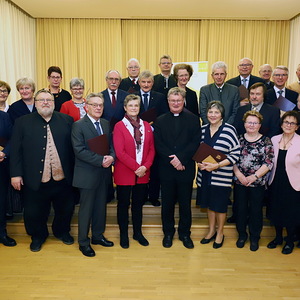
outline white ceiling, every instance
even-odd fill
[[[117,0],[11,0],[14,3],[34,18],[104,18],[133,19],[233,19],[256,20],[289,20],[300,13],[300,0],[209,0]]]

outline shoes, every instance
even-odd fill
[[[102,234],[102,237],[99,239],[94,239],[93,237],[91,243],[95,245],[101,245],[105,247],[110,247],[114,246],[114,243],[112,241],[108,241]]]
[[[133,239],[138,241],[140,245],[144,246],[148,246],[149,244],[148,240],[141,234],[137,234],[139,235],[133,235]]]
[[[124,249],[128,249],[129,247],[129,240],[128,235],[120,235],[120,246]]]
[[[221,243],[217,243],[215,241],[213,244],[213,248],[216,249],[221,248],[223,244],[225,236],[223,234],[223,238]]]
[[[90,245],[85,246],[81,246],[80,244],[79,249],[82,253],[84,255],[88,257],[94,257],[96,255],[95,252]]]
[[[293,252],[294,247],[294,243],[289,243],[291,244],[286,243],[282,250],[282,254],[287,254],[285,255],[290,254]]]
[[[236,246],[239,248],[243,248],[248,238],[249,237],[244,237],[246,238],[238,238],[237,243],[236,241]]]
[[[207,239],[208,238],[204,238],[199,242],[202,244],[207,244],[214,240],[216,237],[217,233],[215,233],[211,238]]]
[[[259,245],[258,241],[250,241],[250,250],[253,251],[257,251],[259,249]]]
[[[160,201],[156,199],[149,199],[149,201],[153,206],[157,207],[161,205]]]
[[[233,224],[231,223],[236,223],[236,219],[234,215],[233,215],[227,219],[227,223]]]
[[[1,243],[5,246],[12,247],[17,245],[16,241],[8,236],[6,235],[1,237],[0,238],[0,243]]]
[[[169,235],[165,235],[162,242],[163,246],[163,247],[168,248],[172,247],[173,242],[171,241],[173,241],[173,237]]]
[[[32,252],[36,252],[40,251],[42,246],[45,241],[46,240],[37,239],[33,239],[30,245],[30,249]]]
[[[194,245],[192,239],[191,240],[190,236],[182,236],[184,237],[179,237],[179,238],[183,243],[184,247],[188,248],[189,249],[193,249],[194,247]]]
[[[275,249],[277,246],[278,245],[282,245],[283,241],[282,239],[280,240],[279,240],[275,238],[273,241],[269,242],[269,245],[268,243],[267,248],[271,249]]]
[[[74,243],[74,239],[69,233],[65,233],[63,236],[59,237],[55,236],[60,240],[65,244],[68,245],[72,245]]]

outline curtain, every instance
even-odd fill
[[[289,66],[289,83],[295,82],[298,79],[295,73],[299,64],[300,64],[300,15],[299,15],[292,20],[291,19],[290,36],[291,36],[290,40],[289,61],[288,68]]]

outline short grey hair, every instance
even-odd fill
[[[174,87],[170,89],[167,96],[168,96],[168,100],[169,98],[169,96],[172,95],[181,95],[183,98],[184,100],[186,97],[186,91],[182,88],[178,87]]]
[[[140,80],[143,78],[149,78],[153,81],[154,81],[154,77],[152,73],[148,70],[144,70],[146,71],[141,72],[138,78]]]
[[[220,69],[220,68],[224,69],[227,74],[227,64],[225,62],[221,61],[218,61],[214,63],[211,68],[212,72],[212,75],[216,69]]]
[[[213,101],[209,102],[206,109],[207,114],[208,112],[211,108],[215,108],[220,111],[222,118],[223,119],[224,119],[225,113],[225,108],[223,104],[219,101]]]
[[[252,59],[248,58],[249,57],[245,57],[241,59],[240,59],[239,63],[244,60],[249,60],[253,66],[253,62]]]
[[[70,89],[71,89],[75,86],[79,86],[83,88],[85,87],[85,84],[83,79],[75,77],[76,78],[72,78],[70,82]]]
[[[283,70],[287,72],[287,75],[289,75],[289,70],[286,66],[280,65],[278,66],[276,66],[273,71],[272,75],[274,75],[275,71],[279,69],[279,70]]]
[[[18,92],[21,87],[22,86],[27,85],[31,87],[32,92],[35,92],[36,86],[35,88],[35,83],[31,78],[23,77],[24,78],[20,78],[16,83],[16,90],[17,88]]]
[[[117,73],[120,79],[121,82],[122,78],[121,73],[117,70],[112,69],[108,71],[107,72],[105,76],[105,79],[108,79],[110,73],[114,72]]]
[[[89,93],[91,94],[87,95],[86,99],[86,103],[89,103],[90,99],[94,97],[97,97],[103,100],[102,101],[104,104],[104,98],[102,93]]]
[[[127,63],[127,68],[130,62],[135,62],[139,65],[137,66],[140,67],[140,65],[139,61],[135,58],[130,58],[132,59],[129,59]]]
[[[141,99],[139,95],[131,94],[129,94],[129,96],[128,94],[124,100],[124,107],[126,107],[129,102],[134,100],[138,100],[139,105],[140,107]]]

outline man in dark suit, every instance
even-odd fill
[[[161,70],[161,73],[154,76],[154,81],[153,90],[157,92],[164,94],[166,98],[170,88],[177,86],[175,78],[171,73],[172,66],[173,66],[171,57],[168,55],[163,55],[160,59],[160,61],[158,65]]]
[[[274,82],[274,86],[273,88],[268,90],[267,93],[267,99],[264,101],[267,103],[273,105],[280,95],[285,98],[296,104],[295,110],[299,111],[297,104],[298,99],[299,95],[298,93],[292,90],[286,88],[285,85],[288,79],[288,76],[289,72],[287,67],[283,66],[277,66],[274,70],[272,76],[272,78]]]
[[[161,116],[156,120],[154,128],[155,145],[159,158],[159,167],[161,183],[162,197],[162,220],[164,236],[163,242],[163,246],[167,248],[171,247],[175,230],[174,210],[175,204],[178,200],[180,218],[178,226],[178,230],[179,238],[183,243],[186,248],[193,248],[194,244],[190,237],[191,219],[191,201],[193,181],[195,176],[195,163],[192,158],[198,147],[200,142],[200,121],[198,117],[184,110],[185,91],[179,87],[171,88],[168,94],[169,112]]]
[[[11,142],[11,159],[10,163],[11,183],[16,190],[24,189],[24,221],[26,230],[33,240],[30,246],[31,251],[36,252],[40,250],[42,245],[48,237],[48,231],[47,222],[52,202],[55,213],[54,219],[52,225],[53,234],[67,245],[73,244],[74,238],[69,234],[70,228],[70,224],[74,207],[74,201],[72,191],[72,182],[74,162],[74,156],[71,141],[71,130],[73,118],[67,115],[54,111],[54,96],[47,90],[39,90],[35,96],[35,104],[37,111],[17,119],[14,126]]]
[[[102,94],[92,94],[88,95],[86,100],[87,106],[87,115],[73,125],[72,134],[72,140],[75,156],[75,168],[74,173],[73,186],[80,188],[80,205],[78,219],[78,236],[79,248],[83,255],[90,257],[95,256],[95,252],[90,245],[90,238],[87,236],[91,225],[92,235],[91,243],[96,245],[98,244],[107,247],[115,245],[106,239],[103,234],[105,230],[106,216],[106,201],[108,184],[112,175],[111,170],[111,166],[114,160],[115,155],[111,140],[111,135],[109,123],[107,120],[100,118],[103,112],[104,102]],[[106,135],[108,139],[109,149],[107,155],[100,155],[90,149],[88,141],[102,134]]]
[[[244,85],[249,91],[249,89],[254,83],[259,82],[263,82],[264,84],[264,80],[259,77],[252,75],[251,74],[253,67],[253,63],[251,59],[249,58],[242,58],[239,62],[238,66],[237,67],[239,72],[239,76],[232,78],[227,81],[227,83],[234,85],[238,87],[242,85]],[[250,102],[249,101],[248,98],[241,99],[241,96],[240,98],[240,105],[244,105]]]
[[[266,84],[267,89],[271,89],[274,85],[274,82],[270,81],[271,77],[273,71],[271,65],[269,64],[264,64],[259,67],[259,74],[261,78],[265,81],[265,86]]]
[[[250,87],[249,97],[250,99],[250,104],[245,105],[240,107],[237,112],[233,125],[234,125],[239,135],[245,133],[245,129],[243,119],[245,113],[250,110],[255,110],[259,112],[263,117],[262,125],[261,126],[260,133],[271,138],[272,137],[280,133],[280,111],[278,108],[268,104],[263,101],[266,95],[267,89],[263,83],[256,83]]]
[[[218,61],[212,65],[212,73],[211,75],[214,81],[214,83],[204,86],[200,90],[200,116],[204,125],[208,123],[207,117],[207,113],[206,109],[209,102],[216,100],[220,101],[224,105],[225,111],[224,121],[232,125],[238,108],[240,107],[239,98],[239,91],[237,87],[224,82],[227,75],[227,66],[223,61]]]
[[[128,93],[120,89],[119,90],[119,86],[121,81],[121,77],[120,73],[116,70],[109,70],[106,75],[107,89],[101,92],[104,98],[104,111],[102,117],[110,122],[111,122],[112,127],[116,122],[121,120],[124,116],[125,112],[124,107],[124,100]]]
[[[127,78],[123,78],[120,84],[119,89],[121,89],[129,93],[134,93],[138,91],[139,91],[140,87],[138,82],[138,78],[140,71],[140,65],[138,60],[134,58],[131,58],[127,63],[127,71],[129,76]]]

